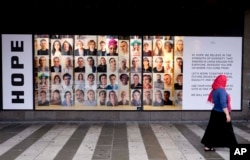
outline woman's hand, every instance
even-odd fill
[[[231,121],[231,117],[229,112],[226,106],[223,110],[226,116],[226,122],[230,122]]]
[[[231,121],[231,117],[228,113],[226,116],[226,122],[230,122]]]

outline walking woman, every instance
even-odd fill
[[[215,78],[215,79],[212,85],[212,90],[209,95],[208,97],[208,101],[212,103],[213,103],[213,107],[208,124],[203,137],[201,141],[201,143],[205,145],[204,151],[215,151],[214,147],[231,147],[237,144],[237,141],[234,133],[230,114],[231,110],[230,97],[228,93],[226,91],[227,77],[224,75],[220,75]]]

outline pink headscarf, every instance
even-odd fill
[[[220,75],[218,76],[217,76],[212,85],[212,90],[209,95],[207,100],[212,103],[213,103],[212,97],[212,93],[215,89],[219,88],[223,88],[225,89],[227,81],[227,79],[226,75]],[[227,94],[227,99],[228,99],[227,103],[227,107],[230,113],[231,109],[231,98],[229,94]]]
[[[108,46],[112,45],[117,48],[117,41],[114,39],[110,39],[109,44],[108,42]]]

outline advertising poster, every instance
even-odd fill
[[[230,94],[231,98],[232,110],[241,110],[241,84],[242,71],[241,73],[242,65],[242,38],[238,37],[184,37],[185,42],[184,59],[185,64],[184,71],[184,78],[183,97],[185,97],[183,100],[183,110],[209,110],[213,107],[211,103],[207,103],[207,99],[208,95],[211,90],[211,86],[214,80],[219,74],[223,74],[227,76],[228,80],[226,88],[227,92]]]
[[[2,37],[2,77],[2,89],[3,89],[2,93],[3,109],[6,110],[33,110],[33,81],[33,58],[32,49],[33,45],[32,39],[32,35],[25,35],[17,34],[19,35],[12,34],[14,35],[8,34],[3,34]]]
[[[207,96],[211,90],[211,86],[214,78],[220,74],[225,74],[228,78],[227,90],[232,98],[232,110],[241,110],[241,90],[242,68],[242,37],[180,36],[152,35],[135,35],[131,36],[111,35],[51,35],[47,34],[39,35],[34,35],[2,35],[2,41],[3,95],[3,109],[68,110],[125,110],[150,111],[157,110],[161,111],[176,110],[211,110],[213,104],[207,103]]]

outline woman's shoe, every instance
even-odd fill
[[[216,151],[215,148],[210,147],[212,148],[206,147],[205,146],[204,151]]]

